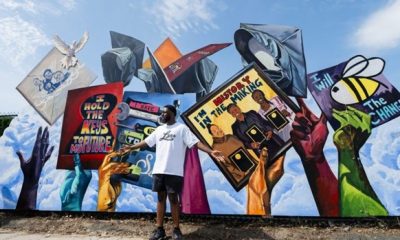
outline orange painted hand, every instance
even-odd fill
[[[270,166],[266,168],[268,156],[268,152],[267,148],[263,148],[260,154],[259,159],[259,163],[257,167],[251,176],[249,180],[248,186],[247,203],[247,214],[251,214],[269,216],[271,215],[270,201],[273,188],[276,184],[281,178],[284,172],[283,165],[285,156],[281,156]]]
[[[122,153],[118,151],[110,153],[106,155],[101,166],[100,166],[98,170],[99,178],[99,189],[98,198],[97,211],[101,211],[114,212],[115,210],[117,199],[121,192],[122,186],[120,180],[111,179],[111,176],[115,174],[128,174],[130,170],[128,169],[130,164],[126,163],[116,162],[112,162],[111,159],[122,155]]]

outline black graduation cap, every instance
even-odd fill
[[[128,85],[133,77],[138,75],[138,69],[142,67],[143,58],[144,54],[144,50],[145,44],[141,41],[135,38],[122,34],[116,32],[110,31],[111,41],[112,45],[112,49],[108,51],[101,56],[103,72],[104,80],[108,83],[122,81],[124,84],[124,86]]]
[[[196,93],[196,99],[198,100],[202,97],[209,93],[218,71],[218,66],[214,62],[207,58],[204,58],[198,62],[193,65],[181,75],[178,77],[171,83],[177,93]]]
[[[241,24],[239,29],[235,32],[234,36],[235,46],[245,62],[248,63],[254,62],[262,68],[268,77],[269,77],[285,92],[291,96],[306,97],[307,93],[306,80],[306,67],[301,30],[295,27],[263,24]]]
[[[198,100],[209,92],[215,79],[218,69],[217,65],[206,57],[230,45],[230,43],[225,43],[223,44],[211,44],[183,56],[168,66],[164,69],[162,69],[153,55],[149,52],[152,68],[159,82],[154,82],[154,77],[150,77],[151,73],[149,70],[141,69],[138,77],[144,81],[148,92],[171,92],[180,94],[185,93],[196,93],[197,99]]]
[[[152,69],[140,69],[138,74],[138,78],[144,81],[146,88],[148,92],[169,93],[175,94],[176,92],[171,84],[167,78],[164,71],[163,70],[157,60],[148,48],[147,49],[149,56]]]

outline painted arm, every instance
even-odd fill
[[[115,210],[117,200],[121,192],[122,188],[121,182],[116,179],[111,179],[112,175],[117,174],[127,174],[130,172],[129,167],[129,163],[116,162],[112,162],[111,159],[121,156],[122,152],[120,151],[115,151],[106,155],[101,166],[100,166],[98,170],[99,178],[99,188],[98,199],[97,210],[100,211],[114,212]],[[143,144],[139,143],[138,144]]]
[[[333,138],[339,154],[339,175],[340,197],[340,210],[341,216],[387,216],[388,212],[380,201],[370,184],[361,162],[359,154],[359,151],[367,140],[371,133],[371,117],[367,114],[349,106],[345,111],[333,110],[333,117],[340,122],[340,126],[335,132]]]
[[[16,153],[18,155],[20,162],[20,166],[24,176],[22,187],[17,204],[16,209],[19,210],[35,210],[36,208],[38,185],[42,169],[45,164],[49,159],[54,149],[54,145],[48,149],[49,145],[49,134],[47,126],[42,133],[42,126],[38,130],[32,153],[30,158],[26,160],[20,151]]]
[[[283,175],[284,171],[284,167],[283,167],[285,156],[283,155],[278,158],[272,165],[266,168],[268,155],[268,150],[264,147],[261,152],[259,158],[259,162],[256,168],[252,174],[249,179],[248,185],[247,198],[247,214],[256,215],[271,216],[271,197],[273,188]]]
[[[62,211],[81,211],[82,204],[84,196],[92,176],[91,170],[83,170],[80,159],[79,155],[75,153],[74,158],[74,170],[68,171],[64,182],[61,187],[60,191],[60,195],[62,207]]]
[[[293,129],[290,134],[294,149],[296,150],[300,157],[311,189],[319,212],[321,216],[339,216],[339,202],[338,181],[331,169],[324,155],[323,150],[328,134],[327,122],[326,117],[322,114],[320,118],[316,117],[308,108],[302,99],[298,98],[297,100],[300,107],[301,111],[296,114],[293,124]]]

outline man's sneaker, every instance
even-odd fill
[[[152,236],[151,235],[150,240],[161,240],[166,238],[166,236],[164,228],[160,227],[158,227],[158,228],[154,230]]]
[[[183,238],[182,234],[179,228],[174,228],[172,236],[172,239],[178,240],[182,240]]]

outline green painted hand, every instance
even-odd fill
[[[340,126],[335,132],[333,138],[334,142],[337,147],[339,155],[339,185],[340,191],[339,195],[340,207],[340,216],[347,216],[355,217],[368,216],[387,216],[388,212],[380,201],[370,184],[359,156],[359,151],[367,140],[371,133],[371,119],[369,115],[354,108],[350,107],[343,111],[333,110],[333,117],[340,122]]]
[[[347,110],[339,111],[333,108],[333,117],[340,122],[340,128],[336,130],[334,134],[334,142],[338,149],[346,149],[353,150],[358,152],[367,140],[371,133],[371,118],[368,114],[358,110],[352,107],[347,107]]]

